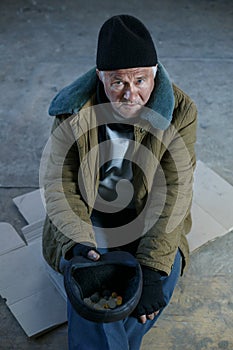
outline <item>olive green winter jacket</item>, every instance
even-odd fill
[[[153,95],[139,122],[134,126],[135,158],[143,170],[138,167],[133,167],[133,182],[135,191],[134,195],[137,213],[143,213],[142,219],[144,227],[137,250],[136,257],[140,263],[153,269],[162,271],[168,275],[171,271],[177,249],[180,248],[183,258],[183,267],[187,266],[189,252],[186,234],[191,230],[191,219],[190,210],[192,198],[193,173],[196,163],[194,146],[196,138],[197,111],[194,103],[187,95],[171,82],[164,67],[159,63]],[[62,255],[65,259],[69,250],[78,242],[84,242],[96,246],[95,235],[91,224],[90,217],[97,193],[99,181],[98,112],[99,107],[95,105],[95,96],[97,80],[94,68],[72,84],[61,91],[54,99],[50,107],[50,115],[56,115],[54,122],[50,145],[49,156],[45,167],[43,183],[47,210],[47,217],[44,224],[43,241],[43,253],[46,260],[55,270],[59,271],[59,262]]]

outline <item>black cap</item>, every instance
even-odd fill
[[[155,66],[158,62],[156,50],[151,36],[148,30],[141,21],[134,17],[129,15],[118,15],[110,18],[104,23],[100,30],[98,39],[96,65],[98,69],[103,71],[110,70],[114,70],[130,68]]]
[[[92,261],[81,256],[77,256],[70,260],[65,270],[64,279],[65,288],[69,299],[74,309],[85,319],[95,322],[103,322],[105,323],[118,321],[125,318],[131,314],[139,302],[142,290],[142,273],[140,265],[134,256],[127,252],[123,251],[114,251],[102,254],[100,260]],[[103,287],[118,293],[124,298],[122,305],[114,309],[107,309],[99,310],[94,308],[86,303],[85,299],[94,293],[99,292]]]

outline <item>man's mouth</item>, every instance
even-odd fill
[[[129,108],[133,108],[140,105],[136,104],[123,104],[124,107]]]
[[[122,102],[121,105],[127,107],[127,108],[130,107],[131,108],[132,107],[136,107],[137,105],[137,107],[141,105],[138,103],[132,103],[126,102]]]

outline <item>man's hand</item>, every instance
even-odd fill
[[[160,273],[144,266],[142,266],[143,280],[143,288],[141,297],[139,302],[133,314],[139,319],[142,324],[146,323],[147,319],[152,320],[158,314],[160,309],[166,306],[163,294],[162,287],[162,282],[160,279],[161,276]]]
[[[86,245],[84,244],[78,243],[73,247],[72,251],[72,255],[75,256],[82,256],[94,261],[95,261],[99,260],[100,256],[99,252],[92,247]]]

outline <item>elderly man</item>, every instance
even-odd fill
[[[56,270],[62,273],[64,264],[75,255],[80,255],[94,261],[100,259],[103,251],[116,249],[130,251],[140,263],[143,275],[143,288],[141,298],[133,314],[123,320],[111,323],[96,323],[87,320],[78,315],[68,300],[69,350],[136,350],[140,348],[143,337],[154,324],[164,308],[169,302],[178,279],[188,262],[188,245],[185,235],[190,231],[191,225],[190,211],[192,192],[193,171],[195,167],[195,145],[197,112],[193,101],[171,81],[163,65],[158,61],[156,49],[148,30],[138,19],[128,15],[117,15],[106,21],[99,32],[96,66],[58,94],[52,102],[49,113],[56,116],[54,123],[51,150],[45,180],[45,195],[48,215],[44,226],[43,243],[44,258]],[[100,147],[106,143],[107,147]]]

